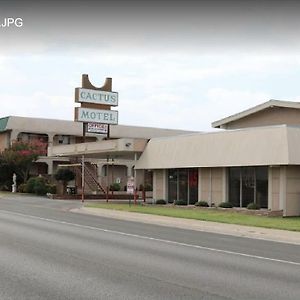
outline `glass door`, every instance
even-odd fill
[[[255,168],[253,167],[245,167],[243,168],[242,169],[242,207],[246,207],[250,203],[255,202],[255,191],[256,185],[255,172]]]
[[[178,188],[178,183],[177,185],[178,178],[178,174],[177,169],[169,169],[168,174],[168,202],[171,203],[172,203],[177,200],[177,198],[178,192],[177,194]]]
[[[178,170],[179,176],[179,196],[178,200],[181,200],[187,203],[185,204],[188,204],[188,170],[186,169],[180,169]]]
[[[198,200],[198,169],[189,169],[189,203],[187,204],[195,204]]]

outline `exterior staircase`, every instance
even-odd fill
[[[95,191],[99,191],[105,194],[106,192],[103,186],[98,182],[97,177],[97,166],[92,164],[88,162],[86,162],[85,165],[85,175],[85,183],[91,190]]]
[[[84,176],[85,184],[88,189],[93,192],[98,192],[106,194],[106,191],[104,187],[98,182],[97,177],[97,165],[93,164],[89,162],[85,162],[85,164],[84,171],[85,169]],[[76,176],[76,178],[80,179],[81,182],[82,178],[82,171],[81,166],[76,166],[74,169]]]

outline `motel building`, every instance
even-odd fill
[[[102,135],[87,134],[85,142],[82,141],[82,124],[70,121],[53,120],[13,117],[0,119],[0,145],[2,149],[8,146],[13,140],[40,137],[44,137],[48,144],[48,155],[38,161],[40,170],[50,175],[62,164],[76,165],[84,154],[87,163],[94,167],[94,176],[102,187],[118,181],[124,187],[128,179],[134,176],[137,187],[147,181],[153,188],[152,201],[163,199],[170,203],[182,199],[188,204],[193,204],[198,201],[206,201],[212,206],[218,206],[221,202],[228,201],[236,207],[244,207],[253,202],[259,204],[261,208],[277,213],[282,212],[283,216],[300,216],[300,102],[271,100],[259,105],[212,123],[212,127],[219,130],[207,133],[120,125],[110,125],[110,139]],[[90,192],[101,193],[101,190],[94,191],[90,187]]]
[[[92,133],[87,132],[85,138],[85,143],[83,143],[83,135],[82,123],[72,121],[52,119],[34,118],[15,116],[0,118],[0,151],[2,151],[10,146],[13,142],[18,141],[28,142],[41,141],[46,144],[47,150],[47,155],[39,157],[30,172],[31,176],[41,175],[47,178],[51,179],[59,167],[71,168],[76,175],[77,182],[70,182],[71,186],[77,186],[78,193],[80,193],[81,181],[81,155],[85,154],[85,192],[88,194],[103,194],[111,184],[116,183],[120,184],[121,188],[121,192],[126,193],[125,189],[128,179],[137,174],[136,184],[139,188],[140,184],[152,186],[152,171],[148,170],[135,172],[134,168],[136,161],[144,150],[147,143],[151,138],[160,137],[164,137],[192,133],[189,131],[157,128],[133,126],[121,125],[116,125],[110,126],[110,139],[107,140],[106,134]]]
[[[69,156],[75,155],[79,157],[84,153],[89,157],[103,159],[110,157],[129,160],[133,162],[136,181],[136,185],[144,179],[145,173],[150,172],[153,186],[153,200],[163,199],[170,203],[179,200],[184,200],[188,204],[193,204],[198,201],[207,201],[210,206],[218,206],[221,202],[228,201],[236,207],[244,207],[253,202],[258,204],[261,208],[276,212],[281,212],[285,216],[300,216],[300,103],[275,100],[271,100],[262,104],[212,123],[212,127],[223,130],[208,133],[196,132],[181,132],[153,137],[148,140],[132,139],[124,139],[110,140],[65,147],[61,146],[53,147],[53,153]]]
[[[207,201],[211,205],[217,205],[224,201],[229,201],[236,207],[245,207],[252,202],[259,204],[261,208],[282,212],[284,216],[300,216],[300,103],[272,100],[265,103],[212,123],[212,127],[223,129],[223,131],[206,133],[194,133],[180,136],[151,139],[136,165],[137,170],[153,169],[153,199],[164,199],[170,202],[181,199],[191,204],[201,200]]]

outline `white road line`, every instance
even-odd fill
[[[124,236],[134,237],[140,239],[155,241],[174,245],[181,246],[198,249],[216,252],[233,255],[236,255],[244,257],[252,258],[269,261],[276,262],[293,265],[300,266],[300,263],[291,261],[271,258],[243,253],[225,250],[208,247],[198,245],[179,242],[163,239],[156,238],[135,234],[112,230],[101,228],[73,223],[46,218],[25,214],[9,211],[4,210],[0,210],[0,212],[7,213],[12,215],[16,215],[25,217],[54,223],[67,225],[76,227],[104,232],[116,234]]]

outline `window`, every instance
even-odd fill
[[[196,168],[191,169],[187,169],[181,168],[183,169],[168,169],[168,203],[172,203],[177,200],[182,200],[189,204],[195,204],[198,200],[198,169]]]
[[[268,167],[230,167],[229,170],[229,200],[234,206],[239,207],[246,207],[248,204],[253,202],[258,204],[262,208],[268,208]]]

